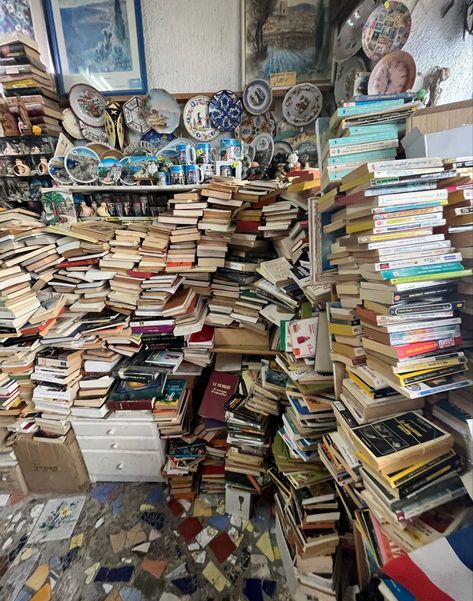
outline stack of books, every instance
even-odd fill
[[[62,118],[59,105],[59,100],[56,90],[54,76],[48,72],[44,64],[42,63],[38,45],[36,41],[20,32],[0,35],[0,75],[10,111],[15,114],[23,123],[25,128],[22,133],[31,134],[31,127],[35,125],[41,127],[42,134],[59,135],[61,128],[59,122]]]
[[[322,147],[322,169],[321,186],[324,191],[336,185],[340,180],[354,169],[369,161],[387,159],[396,157],[399,144],[399,136],[404,132],[406,119],[419,108],[423,105],[414,99],[415,94],[398,94],[387,96],[358,96],[335,111],[329,122],[329,129],[326,133],[326,142]]]
[[[163,469],[163,476],[166,477],[170,490],[170,494],[177,499],[185,499],[192,500],[195,496],[195,491],[197,484],[196,477],[200,464],[204,461],[206,453],[206,442],[196,433],[183,439],[173,439],[169,440],[167,451],[167,458],[166,463]]]

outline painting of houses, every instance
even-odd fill
[[[244,0],[245,33],[244,64],[243,76],[246,83],[258,78],[269,79],[272,74],[296,71],[298,82],[307,81],[330,81],[332,59],[333,33],[330,23],[330,0]]]

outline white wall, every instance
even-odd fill
[[[142,7],[149,86],[166,88],[169,92],[209,92],[224,88],[241,90],[241,31],[240,0],[141,0]],[[415,57],[419,71],[426,75],[433,66],[451,67],[451,77],[444,85],[441,103],[473,97],[473,35],[462,40],[462,1],[457,0],[444,18],[440,17],[441,10],[448,4],[448,0],[404,0],[412,12],[413,25],[410,38],[404,48]]]

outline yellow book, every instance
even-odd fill
[[[432,232],[432,227],[426,227],[422,228],[398,232],[389,233],[383,234],[369,234],[363,235],[358,237],[358,243],[368,243],[372,242],[394,240],[398,239],[418,237],[423,236],[430,235]]]
[[[362,326],[360,325],[341,324],[335,323],[329,323],[328,326],[329,333],[339,335],[357,335],[362,333]]]
[[[291,184],[288,187],[288,191],[293,192],[299,192],[317,187],[320,187],[320,181],[321,180],[317,179],[316,180],[312,180],[299,183]]]
[[[406,367],[402,365],[398,367],[392,366],[392,370],[394,374],[403,376],[410,375],[414,375],[417,373],[428,372],[434,369],[438,369],[451,366],[458,365],[464,363],[457,357],[453,357],[455,358],[441,360],[431,361],[427,363],[415,364],[409,366],[409,372],[406,372]]]
[[[410,276],[390,279],[389,281],[392,285],[396,284],[400,284],[410,282],[418,282],[434,280],[438,279],[442,280],[445,279],[449,279],[472,276],[473,272],[471,269],[464,269],[464,270],[448,272],[429,274],[420,275],[416,276]]]
[[[364,382],[364,381],[351,371],[350,370],[346,373],[348,373],[348,377],[369,396],[374,399],[374,395],[373,391],[369,385]]]

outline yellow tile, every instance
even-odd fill
[[[46,581],[49,575],[49,564],[40,564],[36,569],[30,577],[26,580],[25,585],[34,592],[39,591]]]
[[[49,583],[47,583],[29,600],[32,601],[51,601],[51,588]]]
[[[202,572],[205,578],[220,592],[229,584],[229,582],[222,573],[212,561],[210,561]]]
[[[273,548],[273,552],[275,560],[277,561],[281,560],[281,556],[279,548],[277,545],[274,545]]]
[[[84,535],[85,534],[81,533],[76,535],[71,538],[70,546],[70,550],[71,550],[77,547],[81,547],[83,543]]]
[[[265,532],[257,541],[256,545],[266,556],[270,561],[274,561],[275,559],[272,544],[270,538],[269,532]]]

